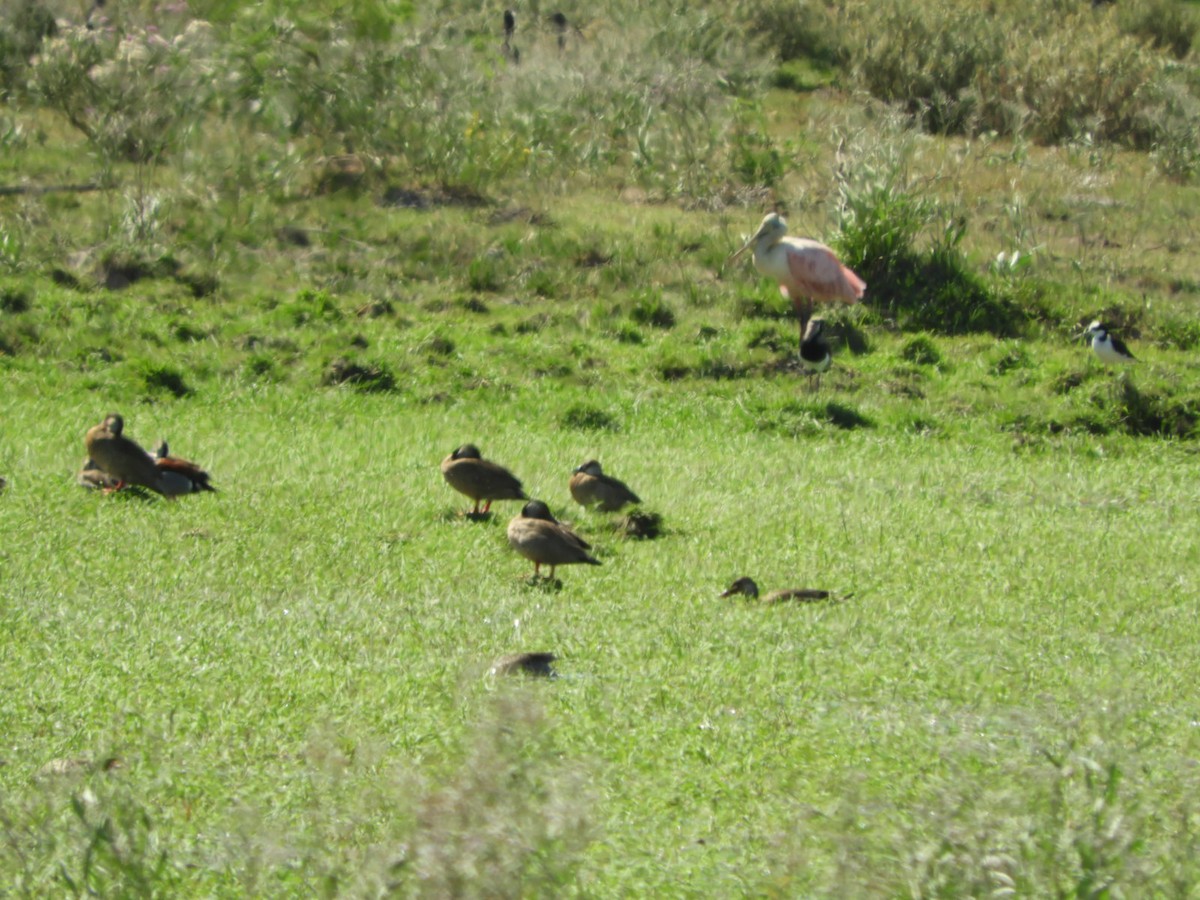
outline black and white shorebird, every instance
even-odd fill
[[[809,321],[799,349],[800,364],[810,379],[810,387],[814,390],[819,389],[820,375],[830,369],[832,359],[830,349],[823,336],[825,321],[818,318]]]
[[[514,11],[510,9],[505,9],[503,16],[504,40],[502,44],[502,50],[505,56],[515,63],[519,63],[520,59],[520,51],[512,42],[516,27],[516,19]]]
[[[1137,361],[1125,343],[1119,338],[1113,335],[1099,320],[1094,320],[1084,332],[1084,336],[1091,338],[1091,348],[1101,361],[1107,364],[1132,363]]]

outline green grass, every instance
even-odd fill
[[[553,35],[519,10],[520,67],[504,64],[476,10],[391,9],[360,1],[342,23],[279,3],[241,14],[211,5],[221,41],[91,77],[132,94],[106,98],[111,133],[87,136],[19,63],[0,70],[0,184],[97,186],[98,190],[0,195],[0,690],[0,882],[14,896],[983,896],[1196,896],[1197,890],[1197,493],[1200,404],[1196,209],[1186,140],[1144,149],[1128,134],[987,130],[926,120],[961,108],[884,108],[857,92],[896,45],[854,57],[861,25],[905,10],[758,3],[667,16],[661,8],[598,7],[560,58]],[[828,311],[835,363],[814,393],[795,368],[796,322],[775,287],[727,258],[772,205],[871,273],[864,305]],[[472,523],[437,463],[466,441],[506,466],[592,543],[601,567],[562,567],[558,584],[536,583],[504,537],[513,502]],[[86,428],[118,410],[133,437],[205,464],[220,492],[170,502],[129,492],[105,497],[75,487]],[[1194,49],[1177,58],[1190,21],[1134,2],[1090,20],[1088,35],[1142,35],[1134,58],[1186,85],[1166,125],[1193,129]],[[572,468],[595,457],[662,516],[660,537],[628,540],[614,518],[577,509],[566,490]],[[811,586],[854,594],[846,603],[766,607],[717,595],[741,574],[770,589]],[[1104,369],[1075,335],[1097,316],[1119,327],[1142,362],[1120,373]],[[524,649],[558,654],[556,680],[490,678],[495,657]],[[1070,34],[1051,9],[1001,7],[1052,48]],[[151,22],[149,7],[126,4],[122,28]],[[189,96],[164,109],[159,78]],[[195,80],[214,61],[238,81]],[[967,25],[939,53],[973,47]],[[82,72],[55,68],[64,92]]]

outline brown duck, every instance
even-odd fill
[[[595,565],[602,564],[588,552],[592,547],[571,529],[554,518],[546,504],[537,500],[532,500],[525,505],[518,516],[511,520],[507,529],[507,535],[510,545],[520,554],[535,564],[534,578],[538,576],[542,564],[550,565],[550,578],[553,579],[555,566],[580,563]]]
[[[586,462],[574,470],[569,482],[569,490],[576,502],[585,507],[593,507],[604,512],[616,512],[628,505],[641,503],[640,498],[623,482],[604,473],[599,462],[593,459]]]
[[[100,424],[92,427],[86,434],[85,442],[89,458],[101,472],[115,480],[115,485],[103,488],[107,491],[118,490],[127,485],[139,485],[164,494],[162,474],[153,457],[134,441],[123,434],[124,420],[120,414],[108,414]]]
[[[733,582],[720,596],[725,597],[741,594],[753,599],[759,599],[764,603],[770,604],[784,602],[813,602],[827,600],[833,597],[830,591],[817,589],[784,589],[772,591],[760,597],[759,588],[753,579],[749,577],[742,577]],[[848,599],[851,595],[846,595],[840,598],[832,599]]]
[[[528,500],[520,482],[510,471],[491,461],[483,459],[477,447],[471,443],[459,447],[442,461],[441,470],[445,480],[452,488],[472,499],[475,504],[469,515],[487,514],[493,500]],[[480,510],[480,501],[485,501],[485,505]]]

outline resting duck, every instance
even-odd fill
[[[640,498],[623,482],[604,473],[599,462],[593,459],[574,469],[569,482],[569,490],[576,502],[585,507],[594,507],[603,512],[617,512],[627,505],[641,503]]]
[[[571,529],[554,518],[546,504],[537,500],[532,500],[525,505],[518,516],[511,520],[507,529],[508,542],[517,552],[535,564],[534,578],[538,577],[542,563],[550,566],[550,578],[554,579],[555,566],[582,563],[597,565],[602,564],[588,552],[592,547]]]
[[[160,472],[162,493],[167,496],[174,496],[205,491],[216,492],[216,488],[210,484],[210,474],[194,462],[170,455],[168,443],[163,439],[155,452],[154,461]]]
[[[117,490],[118,480],[109,475],[101,469],[91,457],[87,457],[84,461],[81,469],[77,474],[77,483],[86,489],[110,491]]]
[[[830,591],[817,589],[783,589],[770,592],[760,598],[759,588],[753,579],[749,577],[742,577],[733,582],[720,596],[725,597],[741,594],[753,599],[759,599],[763,602],[769,604],[792,601],[799,602],[813,602],[827,600],[833,596]],[[852,594],[842,597],[833,599],[848,599]]]
[[[508,470],[496,463],[483,459],[477,447],[471,443],[457,448],[441,462],[441,471],[446,482],[457,491],[472,499],[475,504],[469,515],[476,516],[487,514],[493,500],[528,500],[520,481]],[[480,501],[485,501],[485,505],[480,510]]]
[[[162,484],[162,474],[153,457],[134,441],[123,434],[124,421],[121,415],[113,413],[106,416],[101,423],[88,430],[85,439],[88,457],[101,472],[116,483],[102,488],[107,492],[118,490],[130,484],[143,486],[160,493],[166,493]]]

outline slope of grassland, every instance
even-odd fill
[[[772,23],[775,6],[572,10],[563,53],[544,9],[518,9],[519,66],[500,53],[499,19],[448,4],[418,11],[360,3],[332,23],[322,10],[199,8],[212,30],[135,3],[110,14],[149,58],[64,27],[28,68],[5,69],[1,130],[0,301],[0,688],[0,878],[14,895],[665,896],[1194,895],[1200,882],[1196,848],[1198,486],[1197,188],[1167,130],[1190,120],[1177,108],[1154,130],[1005,131],[988,119],[983,68],[937,107],[881,89],[882,62],[927,61],[852,37],[872,5],[846,4],[822,46]],[[829,311],[835,364],[815,392],[795,367],[796,321],[774,286],[726,258],[774,207],[869,275],[865,304]],[[601,567],[560,567],[557,582],[536,581],[504,537],[513,502],[474,522],[437,471],[441,457],[470,440],[591,541]],[[105,497],[74,486],[87,427],[120,410],[132,436],[205,464],[220,493],[167,501],[131,490]],[[566,491],[571,469],[591,457],[628,482],[663,523],[656,539],[629,538],[619,518],[578,509]],[[1179,87],[1194,83],[1194,53],[1143,38],[1106,42]],[[766,606],[717,595],[741,574],[763,586],[830,588],[842,602]],[[1076,335],[1094,317],[1112,321],[1141,360],[1127,371],[1106,370]],[[546,649],[559,656],[555,680],[489,676],[497,656]],[[1138,34],[1133,3],[1087,18],[1089,36]]]

